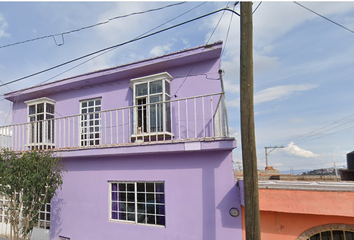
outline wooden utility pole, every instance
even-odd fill
[[[240,97],[241,131],[242,154],[243,164],[244,191],[246,240],[260,240],[260,217],[259,206],[258,183],[257,160],[255,138],[254,113],[253,86],[253,32],[252,9],[252,2],[241,2],[241,38],[240,61]]]

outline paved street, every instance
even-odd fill
[[[0,240],[9,240],[7,238],[3,237],[0,236]]]

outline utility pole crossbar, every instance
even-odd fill
[[[273,146],[265,147],[265,151],[266,163],[266,167],[265,169],[267,170],[269,166],[268,161],[268,157],[269,153],[270,153],[275,150],[279,148],[283,148],[286,147],[282,145],[280,146]],[[268,149],[272,149],[272,150],[268,152]]]

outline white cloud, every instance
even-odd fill
[[[157,46],[153,47],[150,51],[150,55],[157,56],[164,55],[165,53],[170,51],[173,45],[174,44],[167,44],[165,45]]]
[[[311,84],[305,84],[303,85],[282,85],[268,88],[260,91],[255,94],[255,104],[257,104],[275,100],[288,98],[293,96],[294,94],[313,89],[317,87],[317,85]]]
[[[229,127],[229,133],[230,137],[232,137],[236,138],[240,135],[239,134],[236,129],[230,126]]]
[[[0,38],[3,37],[8,37],[11,35],[9,34],[4,30],[6,29],[8,25],[5,19],[1,14],[0,16]]]
[[[317,87],[317,85],[311,84],[304,84],[302,85],[281,85],[273,87],[268,88],[260,91],[256,93],[255,94],[254,99],[255,97],[254,103],[257,104],[276,100],[289,98],[304,91],[307,91],[313,89]],[[230,107],[239,107],[239,105],[240,99],[238,98],[227,102],[227,106]]]
[[[294,144],[294,142],[290,142],[287,147],[286,146],[283,150],[287,153],[291,155],[294,155],[299,157],[310,158],[315,158],[321,156],[318,154],[316,154],[308,150],[303,149]]]

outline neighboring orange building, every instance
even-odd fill
[[[269,180],[267,181],[259,181],[259,194],[261,225],[261,236],[262,240],[354,240],[354,182],[320,182],[298,181]],[[240,180],[239,188],[241,192],[240,196],[244,196],[243,191],[243,182]],[[243,239],[245,239],[244,217],[243,218]],[[244,206],[244,200],[241,199],[242,206]],[[242,217],[245,209],[242,208]]]

